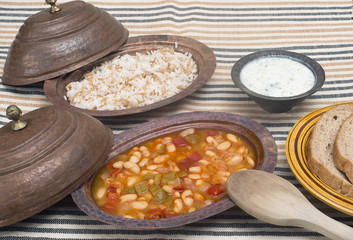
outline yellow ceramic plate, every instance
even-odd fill
[[[332,105],[314,111],[301,118],[293,127],[289,133],[286,143],[286,153],[288,162],[291,169],[297,179],[304,188],[305,188],[318,199],[332,207],[340,211],[353,216],[353,200],[348,198],[329,187],[308,169],[307,162],[306,152],[308,140],[314,125],[323,113],[337,105]]]

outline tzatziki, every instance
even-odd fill
[[[289,58],[268,56],[270,57],[261,57],[251,61],[243,67],[240,73],[240,79],[243,85],[252,91],[262,95],[273,97],[289,97],[299,95],[308,91],[314,86],[316,79],[312,71],[303,64]]]

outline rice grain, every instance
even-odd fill
[[[67,94],[67,98],[73,106],[85,109],[94,110],[117,110],[128,109],[148,105],[157,102],[175,95],[190,85],[193,80],[197,78],[197,66],[190,53],[175,52],[173,48],[160,48],[162,49],[153,50],[144,54],[136,53],[136,56],[128,55],[119,56],[96,67],[91,71],[86,73],[81,81],[72,82],[66,86]]]

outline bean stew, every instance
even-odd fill
[[[218,130],[189,128],[182,131],[151,140],[133,148],[125,153],[117,156],[115,160],[106,165],[97,175],[93,181],[92,190],[93,199],[100,208],[109,213],[126,218],[143,219],[156,219],[173,217],[200,209],[222,199],[226,194],[225,184],[228,177],[236,171],[256,168],[256,154],[254,148],[243,138],[233,133]]]

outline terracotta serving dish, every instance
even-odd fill
[[[15,39],[12,43],[4,65],[4,72],[2,80],[4,84],[19,86],[45,81],[44,90],[47,99],[55,105],[69,110],[86,113],[92,116],[102,117],[117,116],[138,113],[161,107],[176,101],[192,93],[203,86],[212,76],[216,67],[216,59],[212,50],[205,45],[193,39],[179,36],[155,35],[135,37],[128,39],[129,32],[120,22],[107,12],[83,1],[73,1],[61,4],[55,5],[56,0],[47,0],[52,7],[30,16],[20,28]],[[118,55],[125,54],[133,55],[137,52],[144,52],[163,47],[174,47],[177,52],[190,52],[198,67],[198,77],[186,89],[171,97],[150,105],[125,110],[109,111],[102,111],[86,110],[71,106],[69,102],[63,98],[66,94],[65,88],[68,83],[81,80],[83,74],[105,61],[110,60]],[[59,11],[50,11],[54,9],[59,9]]]
[[[57,5],[61,11],[52,13],[47,9],[30,16],[21,27],[10,47],[4,67],[4,73],[2,79],[3,83],[11,85],[25,85],[50,79],[72,71],[103,57],[120,47],[125,42],[128,37],[129,33],[120,22],[107,12],[90,4],[83,1],[73,1]]]
[[[104,163],[104,165],[114,160],[116,156],[148,140],[156,138],[173,132],[180,131],[187,128],[206,129],[217,129],[235,133],[242,136],[250,142],[256,150],[257,159],[255,168],[262,171],[273,172],[277,163],[277,149],[276,144],[272,136],[268,130],[256,121],[237,115],[224,113],[208,112],[193,112],[169,116],[153,120],[123,132],[115,137],[115,142],[111,152]],[[180,226],[206,218],[221,212],[234,206],[234,203],[227,197],[202,209],[190,213],[175,217],[163,219],[157,219],[141,220],[124,218],[112,215],[100,209],[95,203],[92,197],[91,188],[93,177],[73,193],[72,196],[75,202],[82,211],[100,221],[120,227],[138,229],[147,229],[166,228]]]
[[[113,146],[113,134],[111,130],[96,119],[88,115],[76,112],[67,111],[53,106],[37,109],[23,115],[20,120],[27,123],[24,129],[11,130],[14,122],[10,122],[0,129],[0,227],[20,221],[37,213],[59,201],[88,180],[101,165]],[[17,117],[13,116],[14,111],[11,107],[7,113],[16,123]]]
[[[49,80],[45,81],[44,90],[47,99],[55,105],[69,110],[87,113],[92,116],[103,117],[127,115],[146,111],[161,107],[176,101],[194,92],[200,88],[210,79],[214,72],[216,67],[216,59],[212,50],[205,45],[193,39],[179,36],[163,35],[149,35],[145,36],[140,36],[129,38],[121,48],[115,53],[92,63],[73,72],[53,80]],[[198,67],[198,76],[186,89],[173,96],[158,102],[145,106],[129,109],[108,111],[90,110],[75,107],[70,105],[69,101],[64,98],[66,95],[66,85],[72,82],[81,80],[83,74],[91,70],[95,67],[106,61],[108,61],[119,55],[129,54],[130,55],[134,55],[138,52],[143,53],[164,47],[174,47],[175,51],[186,53],[187,52],[191,53]]]

